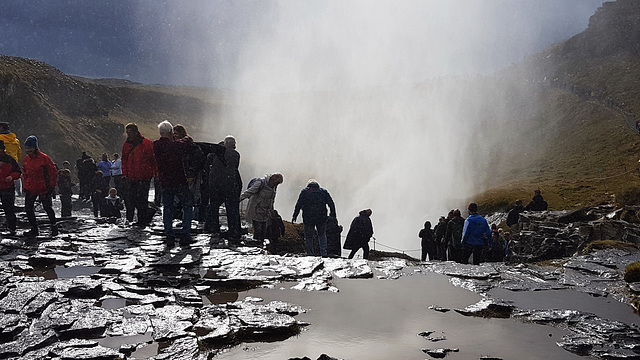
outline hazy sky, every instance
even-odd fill
[[[410,81],[439,74],[471,71],[469,64],[474,64],[473,70],[493,70],[507,65],[584,30],[589,18],[603,1],[599,0],[496,0],[352,1],[219,1],[211,0],[151,1],[1,0],[0,5],[0,54],[33,58],[47,62],[67,73],[86,76],[126,78],[144,83],[166,83],[221,87],[234,86],[241,46],[250,37],[267,32],[280,31],[273,26],[286,21],[293,33],[281,34],[295,45],[296,28],[317,27],[316,17],[326,18],[329,14],[336,22],[323,24],[316,31],[333,32],[335,40],[364,38],[360,32],[370,34],[370,44],[352,61],[366,61],[367,56],[376,56],[386,41],[401,41],[392,48],[397,51],[398,67],[404,67],[404,76]],[[408,68],[402,61],[440,51],[443,46],[456,55],[456,61],[443,64],[426,61],[421,69]],[[332,52],[331,44],[313,43],[313,39],[305,39],[313,46]],[[351,23],[361,27],[349,33],[339,32]],[[334,59],[338,64],[346,59]]]

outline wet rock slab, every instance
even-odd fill
[[[207,235],[195,235],[193,244],[166,248],[158,226],[144,229],[89,221],[80,217],[76,223],[68,222],[64,225],[69,232],[54,239],[42,239],[26,245],[22,239],[1,239],[0,248],[0,358],[114,359],[129,356],[149,342],[162,343],[154,359],[208,359],[220,349],[243,342],[283,340],[298,333],[306,324],[296,320],[295,316],[307,311],[294,304],[277,301],[264,304],[261,299],[249,298],[216,304],[204,303],[203,297],[225,291],[237,292],[262,286],[267,287],[290,281],[294,290],[339,292],[333,279],[377,278],[392,281],[406,275],[431,271],[448,276],[453,285],[484,295],[484,300],[455,311],[465,316],[508,317],[560,327],[571,331],[557,344],[568,351],[601,358],[631,358],[639,353],[637,328],[573,310],[536,310],[518,309],[506,301],[491,298],[486,295],[493,287],[514,291],[540,291],[558,289],[572,289],[629,303],[632,293],[637,291],[637,284],[627,285],[621,278],[622,264],[640,260],[640,255],[617,250],[601,251],[591,255],[575,256],[550,265],[488,263],[478,266],[441,262],[423,263],[415,273],[413,263],[400,259],[369,261],[287,255],[269,255],[261,248],[244,246],[231,248],[212,243]],[[547,224],[526,235],[553,237],[558,241],[571,239],[577,235],[557,224]],[[423,349],[431,358],[444,357],[456,348]],[[434,345],[446,339],[444,334],[432,331],[422,336]],[[120,339],[113,349],[97,342],[108,337]],[[597,224],[586,230],[609,232],[607,225]],[[433,305],[430,310],[448,312],[449,308]],[[69,275],[65,278],[57,276],[62,270]]]

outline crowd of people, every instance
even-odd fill
[[[507,212],[506,223],[510,232],[506,232],[496,224],[489,225],[486,219],[478,214],[478,205],[474,203],[469,204],[468,209],[469,216],[465,219],[459,209],[451,210],[446,217],[442,215],[432,230],[430,221],[426,221],[423,228],[419,231],[418,236],[421,240],[421,261],[431,260],[454,261],[463,264],[468,264],[470,260],[476,265],[482,262],[500,262],[508,260],[510,253],[509,245],[510,233],[518,232],[520,225],[520,214],[526,211],[542,211],[547,210],[548,204],[543,198],[540,190],[535,190],[531,202],[525,207],[520,200],[516,200],[515,205]]]
[[[164,121],[158,124],[159,139],[152,140],[142,135],[136,124],[130,123],[125,126],[126,137],[120,154],[102,154],[99,162],[84,150],[73,168],[68,160],[59,167],[40,149],[36,135],[29,136],[24,143],[26,156],[22,157],[20,142],[6,123],[0,123],[0,195],[6,218],[6,226],[10,235],[16,235],[15,196],[25,195],[25,208],[31,229],[22,236],[35,237],[40,234],[35,214],[35,201],[40,202],[49,219],[51,237],[58,234],[57,219],[52,206],[52,199],[59,195],[61,207],[59,218],[71,217],[74,207],[72,196],[77,186],[77,200],[81,207],[91,206],[95,217],[114,219],[122,218],[124,212],[123,225],[143,227],[149,225],[158,207],[162,206],[162,218],[167,246],[173,246],[176,240],[184,244],[191,242],[192,222],[196,220],[204,224],[203,230],[212,234],[212,238],[225,238],[231,243],[239,243],[242,235],[240,209],[240,202],[247,199],[246,219],[252,224],[254,240],[268,240],[270,252],[277,252],[278,238],[285,234],[284,222],[274,207],[277,186],[283,183],[283,174],[276,172],[252,179],[244,190],[239,170],[240,155],[236,149],[236,139],[230,135],[218,144],[194,142],[184,126]],[[301,193],[293,217],[293,222],[301,210],[303,215],[305,234],[305,248],[308,254],[322,256],[341,256],[340,235],[342,228],[337,221],[334,202],[327,191],[319,187],[317,181],[311,180]],[[221,231],[220,216],[227,216],[227,231]],[[314,233],[319,240],[320,252],[314,250],[313,241]],[[152,184],[155,192],[154,202],[150,204],[149,196]],[[360,244],[354,251],[362,247],[368,255],[367,244]],[[180,220],[179,228],[173,229],[176,218]],[[225,210],[222,215],[219,210],[223,204]],[[327,206],[331,209],[327,217]]]
[[[247,199],[246,219],[251,223],[254,240],[268,240],[268,250],[274,253],[278,250],[278,239],[285,234],[284,222],[274,207],[277,188],[284,181],[283,174],[276,172],[251,179],[244,190],[239,170],[240,155],[236,149],[236,140],[231,134],[218,144],[194,142],[183,126],[164,121],[158,124],[159,138],[153,141],[141,134],[137,125],[131,122],[125,126],[126,138],[123,143],[121,155],[103,153],[98,163],[84,151],[74,166],[78,181],[78,202],[91,204],[95,217],[120,218],[125,213],[125,226],[148,226],[157,210],[148,201],[152,182],[155,190],[154,205],[161,206],[166,246],[173,246],[176,240],[184,244],[191,243],[192,221],[204,222],[204,231],[219,239],[225,238],[231,243],[239,243],[242,237],[240,203]],[[25,209],[30,228],[22,236],[33,237],[40,235],[35,213],[35,201],[40,202],[49,220],[51,237],[59,234],[51,199],[60,195],[61,218],[72,217],[74,180],[71,164],[65,160],[59,168],[39,147],[37,136],[31,135],[24,141],[24,158],[20,142],[6,123],[0,123],[0,196],[9,234],[16,235],[15,196],[25,196]],[[427,220],[417,236],[421,239],[421,260],[450,260],[465,264],[472,260],[473,265],[485,261],[504,261],[509,255],[508,233],[479,216],[477,203],[468,205],[468,218],[463,218],[460,209],[452,210],[433,227]],[[342,248],[351,251],[347,258],[352,258],[362,248],[364,260],[369,258],[369,241],[373,236],[372,209],[363,209],[351,222],[343,247],[341,241],[342,226],[338,223],[335,205],[331,195],[314,179],[310,179],[300,192],[291,220],[293,224],[302,212],[305,253],[312,256],[341,257]],[[519,199],[507,215],[506,223],[512,231],[518,231],[520,212],[547,210],[547,204],[537,189],[533,198],[526,208]],[[228,231],[222,231],[219,210],[224,205]],[[180,229],[174,229],[175,219],[180,219]]]

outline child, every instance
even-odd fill
[[[284,223],[281,217],[276,210],[272,210],[271,214],[267,223],[267,230],[266,228],[267,239],[270,241],[269,250],[271,254],[276,254],[277,248],[277,243],[280,236],[285,234],[285,228]]]
[[[71,172],[67,164],[69,164],[67,160],[63,163],[64,168],[58,171],[58,184],[57,184],[60,196],[61,204],[61,217],[68,217],[72,216],[72,188],[74,185],[71,178]]]
[[[93,207],[94,216],[97,217],[99,216],[99,212],[103,201],[104,195],[107,191],[106,192],[105,184],[103,180],[103,175],[102,171],[98,170],[94,174],[94,178],[92,179],[90,184],[91,194],[91,199]]]
[[[112,187],[109,191],[109,196],[105,197],[103,202],[102,207],[101,213],[102,217],[110,217],[121,218],[121,212],[124,208],[121,198],[117,194],[117,189]]]

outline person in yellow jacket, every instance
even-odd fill
[[[19,139],[17,138],[16,134],[11,132],[8,122],[0,122],[0,140],[4,141],[5,145],[5,153],[9,155],[14,158],[16,162],[20,163],[23,157],[23,155]],[[15,190],[17,195],[20,196],[22,195],[22,184],[21,177],[15,181]]]

